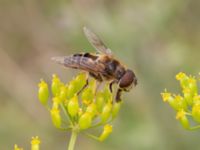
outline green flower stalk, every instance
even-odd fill
[[[68,83],[64,83],[59,79],[57,75],[53,75],[52,82],[50,86],[52,94],[50,92],[47,84],[43,79],[39,84],[39,89],[38,96],[40,101],[47,109],[50,113],[52,120],[53,125],[58,129],[66,131],[71,131],[71,138],[68,146],[68,150],[73,150],[74,148],[77,136],[80,133],[84,133],[88,136],[96,140],[100,141],[104,141],[112,132],[112,127],[110,124],[116,117],[119,111],[121,106],[121,102],[117,102],[113,101],[113,96],[109,89],[109,85],[107,84],[100,90],[96,90],[97,86],[96,81],[93,79],[90,80],[87,87],[83,89],[83,88],[86,83],[86,74],[82,73],[78,75]],[[102,132],[98,137],[90,133],[89,132],[91,128],[96,128],[99,127],[104,127]],[[52,98],[49,98],[49,95],[52,95]],[[52,101],[49,100],[52,99]]]
[[[166,88],[165,90],[161,95],[164,102],[168,102],[169,104],[176,112],[177,113],[176,118],[181,124],[184,128],[188,130],[192,130],[199,129],[200,127],[200,96],[198,93],[197,78],[193,76],[189,76],[184,73],[181,72],[176,75],[176,79],[180,82],[180,86],[182,90],[182,93],[180,94],[173,94],[169,92],[167,92]],[[196,124],[193,126],[191,126],[191,124]]]

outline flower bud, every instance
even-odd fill
[[[108,86],[106,86],[103,91],[102,96],[103,94],[104,101],[109,102],[113,101],[112,100],[112,94],[109,89]]]
[[[194,104],[192,108],[192,116],[195,121],[199,123],[200,123],[200,104],[196,103],[198,104]]]
[[[186,99],[187,104],[191,106],[193,103],[193,96],[189,88],[185,88],[184,90],[183,88],[183,92],[182,90],[184,97],[185,101]]]
[[[165,88],[165,92],[161,93],[162,98],[164,102],[168,102],[170,105],[172,107],[176,110],[180,109],[179,108],[177,105],[177,101],[175,99],[172,95],[172,94],[166,91],[166,90]]]
[[[176,75],[176,79],[180,81],[181,80],[187,79],[187,75],[185,73],[181,72]]]
[[[117,102],[119,103],[115,103],[113,104],[112,113],[112,117],[113,119],[117,116],[121,106],[121,102]]]
[[[93,89],[92,89],[90,87],[86,88],[83,92],[82,91],[81,98],[83,102],[83,104],[88,105],[92,102],[94,98],[94,94]]]
[[[70,98],[74,96],[75,93],[76,95],[78,91],[79,92],[86,83],[86,75],[84,74],[80,74],[70,82],[68,88],[67,97]]]
[[[61,85],[62,85],[60,80],[57,75],[54,74],[52,80],[51,91],[52,89],[53,96],[57,96],[60,92],[60,89]]]
[[[73,79],[69,84],[68,87],[67,94],[67,98],[70,99],[76,94],[75,89],[75,83]]]
[[[111,103],[107,103],[103,108],[103,109],[100,115],[101,119],[101,122],[104,123],[108,120],[111,114],[112,106],[112,104]]]
[[[59,96],[62,101],[65,101],[67,97],[67,91],[68,93],[67,88],[66,86],[62,86],[60,89],[60,95]]]
[[[195,95],[193,98],[193,103],[196,104],[200,104],[200,95]]]
[[[15,144],[14,146],[14,150],[23,150],[23,148],[19,148],[18,145]]]
[[[86,83],[86,74],[85,73],[81,73],[77,76],[76,77],[74,80],[75,84],[75,92],[77,92],[82,89],[82,88]]]
[[[91,126],[92,120],[92,115],[89,113],[87,112],[82,115],[81,116],[79,119],[79,122],[78,122],[80,129],[84,130],[85,129],[89,128]]]
[[[185,73],[181,72],[176,75],[176,79],[180,81],[180,84],[182,88],[184,88],[188,86],[188,77]]]
[[[112,126],[108,124],[107,123],[104,127],[104,129],[102,133],[99,138],[100,141],[104,141],[112,132]]]
[[[195,94],[197,93],[197,79],[196,81],[195,77],[189,77],[188,84],[189,89],[190,88],[192,93]]]
[[[188,120],[186,116],[186,112],[182,109],[183,110],[179,110],[177,113],[176,118],[178,121],[179,119],[181,124],[185,129],[189,129],[190,127],[189,121]]]
[[[92,103],[87,107],[86,112],[87,112],[91,114],[92,118],[96,115],[97,111],[96,105],[93,103]]]
[[[67,106],[68,111],[71,117],[73,117],[78,114],[79,108],[78,98],[76,94],[75,96],[70,99]]]
[[[174,100],[168,103],[176,110],[177,110],[177,111],[182,109],[187,110],[188,108],[187,107],[187,103],[184,98],[179,95],[175,95]]]
[[[60,128],[61,124],[61,120],[60,111],[58,108],[54,108],[52,109],[51,110],[51,115],[52,121],[54,125],[56,128]]]
[[[47,104],[49,96],[49,92],[47,83],[43,80],[41,80],[41,81],[38,86],[39,86],[38,93],[38,97],[42,105],[43,104],[45,107]]]
[[[166,88],[163,93],[161,93],[162,98],[164,102],[168,102],[173,100],[175,98],[173,98],[171,93],[167,92]]]
[[[32,137],[31,144],[31,150],[39,150],[40,145],[40,141],[38,136],[34,137]]]
[[[98,112],[102,112],[103,107],[105,103],[103,96],[99,94],[97,94],[96,99],[96,103],[95,101],[97,109]]]
[[[59,107],[59,103],[60,105],[61,99],[59,97],[55,97],[51,100],[53,101],[52,107],[54,110],[54,108],[58,109]]]

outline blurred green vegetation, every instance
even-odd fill
[[[51,120],[48,114],[39,103],[37,97],[37,84],[40,78],[44,78],[49,81],[53,73],[57,73],[61,77],[63,81],[68,81],[78,72],[73,70],[63,68],[54,63],[50,59],[52,56],[67,55],[78,52],[95,52],[83,35],[82,27],[87,26],[95,31],[112,50],[119,59],[130,68],[134,70],[138,78],[139,85],[129,93],[124,94],[124,103],[121,110],[120,115],[114,124],[113,133],[106,142],[100,143],[82,136],[79,137],[76,149],[86,150],[90,149],[95,150],[130,150],[134,149],[139,150],[196,150],[200,149],[200,142],[199,144],[200,133],[185,131],[175,119],[175,114],[167,105],[162,102],[160,94],[165,87],[170,89],[175,92],[180,90],[175,80],[175,74],[181,71],[194,75],[198,75],[200,63],[199,59],[200,53],[200,1],[194,0],[170,0],[166,1],[162,0],[122,0],[75,0],[71,1],[57,0],[45,0],[41,1],[37,0],[0,0],[0,116],[0,149],[4,150],[8,150],[12,149],[15,143],[28,149],[31,136],[38,135],[42,141],[42,149],[65,149],[70,135],[57,131],[52,125]]]

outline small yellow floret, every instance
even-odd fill
[[[107,123],[104,127],[103,131],[99,138],[100,141],[104,141],[112,132],[112,126],[108,124]]]
[[[31,144],[34,145],[38,145],[42,142],[40,141],[38,136],[34,137],[32,137]]]
[[[189,88],[185,88],[182,90],[183,94],[190,94],[190,89]]]
[[[55,74],[52,75],[53,80],[60,80],[58,76]]]
[[[189,77],[188,82],[191,83],[196,83],[196,81],[195,77]]]
[[[185,117],[186,112],[182,109],[181,110],[177,112],[176,119],[178,120],[184,117]]]
[[[177,102],[179,102],[183,100],[183,97],[179,95],[173,95],[176,97],[174,97]]]
[[[177,80],[181,80],[186,77],[186,74],[182,72],[181,72],[177,74],[176,77]]]
[[[16,143],[14,146],[14,150],[23,150],[23,148],[19,148]]]
[[[59,128],[61,125],[61,121],[60,110],[57,108],[52,108],[50,112],[51,113],[51,117],[54,125],[55,125],[55,127]]]
[[[39,150],[39,144],[41,143],[38,136],[34,137],[32,137],[31,144],[31,150]]]
[[[40,83],[38,85],[39,89],[41,87],[47,87],[48,86],[46,82],[42,79],[40,79]]]
[[[193,98],[194,102],[199,104],[200,102],[200,95],[195,95]]]
[[[107,132],[111,133],[112,131],[112,126],[108,124],[104,126],[104,131]]]
[[[161,93],[162,98],[164,102],[167,102],[171,96],[171,93],[170,93],[165,90],[165,92]]]

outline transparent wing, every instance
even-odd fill
[[[65,56],[57,57],[53,57],[52,60],[59,64],[64,65],[66,67],[77,69],[78,69],[90,72],[99,73],[104,73],[102,74],[106,73],[105,71],[105,67],[104,65],[89,58],[88,57],[78,56],[70,55],[72,56]]]
[[[110,49],[106,47],[104,43],[102,42],[98,36],[89,29],[86,27],[83,28],[84,33],[88,40],[98,52],[111,56],[112,56],[112,51]]]

